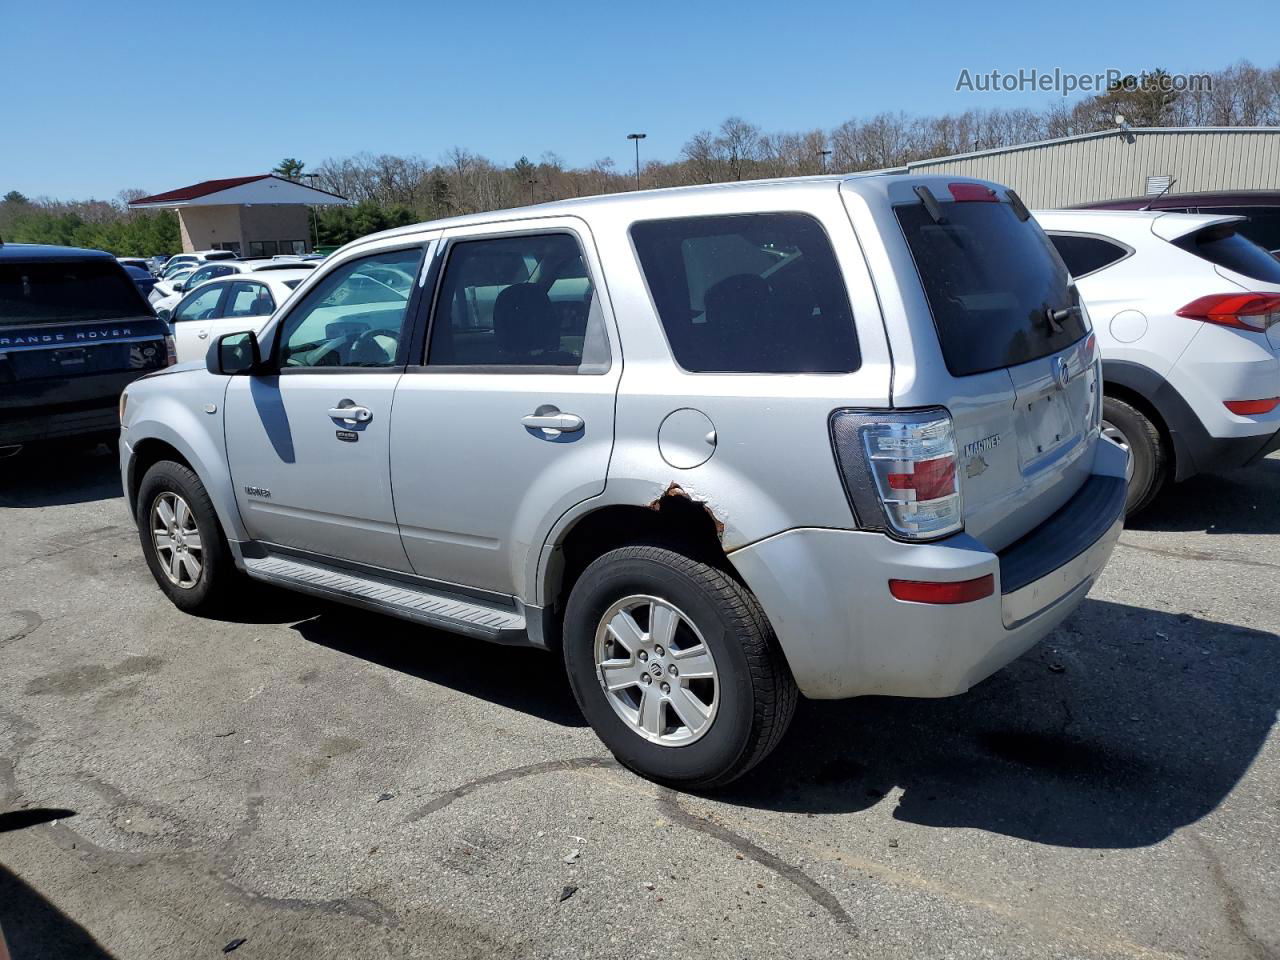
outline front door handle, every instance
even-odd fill
[[[584,420],[575,414],[558,412],[552,413],[537,413],[525,416],[521,420],[522,425],[531,429],[539,429],[561,433],[572,433],[582,430],[584,426]]]
[[[201,330],[197,332],[198,338],[203,339],[208,338],[209,334],[208,330]]]
[[[327,415],[332,419],[358,423],[367,423],[371,421],[373,416],[372,411],[366,407],[357,405],[348,401],[343,401],[344,404],[329,410]]]

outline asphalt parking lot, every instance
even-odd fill
[[[535,652],[488,647],[281,592],[256,592],[236,621],[194,620],[173,608],[150,580],[123,504],[111,456],[0,466],[0,920],[15,958],[156,958],[233,956],[242,958],[399,957],[1270,957],[1280,955],[1280,741],[1274,729],[1280,697],[1280,457],[1226,478],[1199,478],[1173,490],[1129,530],[1087,604],[1046,642],[965,696],[942,701],[802,702],[791,732],[772,759],[727,791],[708,797],[669,793],[616,767],[581,718],[554,659]]]

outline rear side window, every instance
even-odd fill
[[[123,319],[144,316],[152,312],[122,267],[113,260],[87,260],[12,262],[0,263],[0,326],[24,323]]]
[[[576,237],[565,232],[458,241],[450,246],[432,322],[427,362],[429,366],[482,367],[565,368],[559,372],[572,373],[599,351],[588,344],[589,319],[600,316],[594,305],[594,289]]]
[[[783,373],[847,373],[859,369],[861,359],[850,302],[831,244],[817,220],[798,213],[764,213],[638,222],[631,227],[632,240],[675,360],[682,368],[694,372]]]
[[[1131,252],[1126,248],[1108,240],[1099,237],[1064,233],[1048,233],[1049,238],[1066,265],[1072,277],[1079,278],[1102,269],[1125,258]]]
[[[1173,241],[1174,245],[1196,256],[1249,278],[1270,283],[1280,283],[1280,262],[1266,250],[1240,234],[1235,223],[1210,226]]]
[[[1009,204],[998,202],[942,202],[943,223],[935,223],[922,203],[901,205],[894,208],[912,255],[930,306],[947,369],[956,377],[1022,364],[1063,350],[1087,333],[1077,294],[1063,264],[1034,220],[1020,221]],[[1050,314],[1073,307],[1078,308],[1057,320]]]

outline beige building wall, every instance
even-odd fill
[[[1252,189],[1280,190],[1280,129],[1228,130],[1205,129],[1116,131],[1064,141],[1055,141],[909,164],[908,171],[932,174],[953,174],[988,179],[1013,187],[1030,207],[1056,207],[1088,202],[1145,195],[1147,176],[1172,176],[1177,182],[1170,193]]]
[[[229,205],[187,207],[178,209],[181,237],[184,252],[213,249],[217,243],[241,242],[241,207]]]
[[[311,250],[312,233],[310,208],[304,205],[210,205],[177,208],[183,252],[212,249],[218,244],[239,243],[241,256],[250,256],[254,251],[250,244],[255,241],[275,241],[278,246],[265,248],[264,253],[294,253],[291,242],[302,241],[307,251]]]
[[[248,256],[252,254],[251,241],[276,241],[281,244],[302,241],[307,252],[311,250],[312,233],[310,208],[304,205],[247,205],[239,208],[243,240],[242,255]],[[268,248],[267,253],[292,253],[292,249],[282,245],[273,251]]]

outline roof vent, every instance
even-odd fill
[[[1145,194],[1149,196],[1157,196],[1166,192],[1170,189],[1172,182],[1172,175],[1153,175],[1146,177],[1145,184]]]

